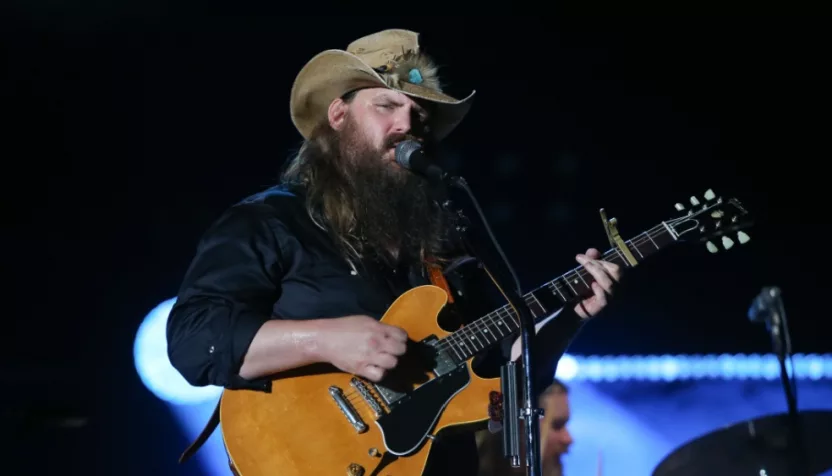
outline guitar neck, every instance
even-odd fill
[[[445,338],[458,359],[465,360],[508,338],[516,336],[520,329],[519,317],[511,306],[506,305],[482,317]],[[593,294],[591,284],[594,280],[584,267],[579,266],[524,295],[523,299],[531,312],[537,324],[565,305],[576,302]],[[664,222],[624,243],[636,260],[640,261],[674,243],[678,239],[670,228]],[[623,267],[631,267],[630,263],[618,248],[611,248],[603,254],[602,259]]]

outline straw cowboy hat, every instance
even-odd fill
[[[304,138],[308,139],[316,127],[326,120],[328,108],[332,101],[351,91],[364,88],[381,87],[395,90],[414,98],[430,101],[435,105],[430,123],[430,132],[437,141],[443,139],[460,123],[469,110],[474,94],[473,90],[465,99],[458,100],[442,92],[437,73],[437,68],[429,57],[419,52],[418,33],[400,29],[389,29],[366,36],[354,41],[345,50],[329,50],[319,53],[304,66],[296,78],[291,91],[290,112],[293,123]]]

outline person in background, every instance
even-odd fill
[[[568,452],[573,440],[567,426],[571,415],[569,402],[568,387],[561,381],[556,379],[540,394],[539,405],[544,411],[544,416],[540,419],[541,463],[543,476],[564,476],[562,457]],[[513,468],[503,455],[502,442],[502,437],[500,433],[493,434],[486,429],[477,433],[477,440],[480,457],[478,476],[518,475],[526,475],[525,467]],[[521,462],[524,458],[525,448],[521,438]]]

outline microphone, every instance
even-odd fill
[[[764,323],[768,326],[775,325],[779,325],[779,319],[777,306],[781,295],[780,287],[773,286],[771,287],[764,287],[759,295],[753,300],[748,312],[748,317],[751,322]]]
[[[791,353],[791,344],[781,295],[781,291],[779,287],[773,286],[771,287],[764,287],[758,296],[753,300],[748,312],[748,317],[751,322],[765,324],[771,338],[775,353],[780,356],[784,350]]]
[[[419,174],[433,181],[445,182],[449,180],[448,174],[430,160],[425,154],[421,146],[418,142],[411,140],[405,140],[396,145],[395,152],[395,159],[398,164],[406,169]]]

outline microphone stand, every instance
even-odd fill
[[[786,360],[792,361],[791,342],[784,308],[779,288],[773,287],[764,289],[758,309],[770,333],[774,352],[778,358],[781,381],[786,396],[788,421],[788,431],[789,435],[787,447],[791,470],[790,474],[802,476],[809,476],[807,455],[803,439],[803,434],[797,405],[796,390],[794,382],[789,376],[786,364]],[[755,315],[752,320],[756,321],[760,319]],[[791,369],[794,373],[794,365]]]
[[[521,353],[523,372],[524,400],[519,419],[525,420],[526,460],[527,476],[542,476],[539,419],[543,411],[537,407],[534,396],[536,396],[533,360],[533,337],[535,333],[535,325],[533,317],[521,295],[521,286],[512,267],[492,232],[476,198],[464,178],[444,175],[439,180],[445,185],[449,185],[464,191],[472,203],[478,214],[482,225],[490,239],[492,245],[502,259],[503,264],[512,275],[514,286],[509,286],[494,273],[490,273],[493,280],[517,314],[520,323]],[[480,252],[467,234],[470,223],[460,210],[451,210],[452,203],[444,198],[445,191],[441,190],[443,209],[455,214],[459,221],[456,230],[466,247],[482,261],[485,254]],[[509,418],[505,418],[503,430],[507,435],[519,435],[517,428],[519,421]],[[511,453],[512,463],[516,468],[516,453]],[[510,408],[506,415],[516,415]],[[513,362],[509,362],[508,368],[513,370]],[[513,399],[506,400],[511,403]],[[486,269],[492,268],[486,265]]]

